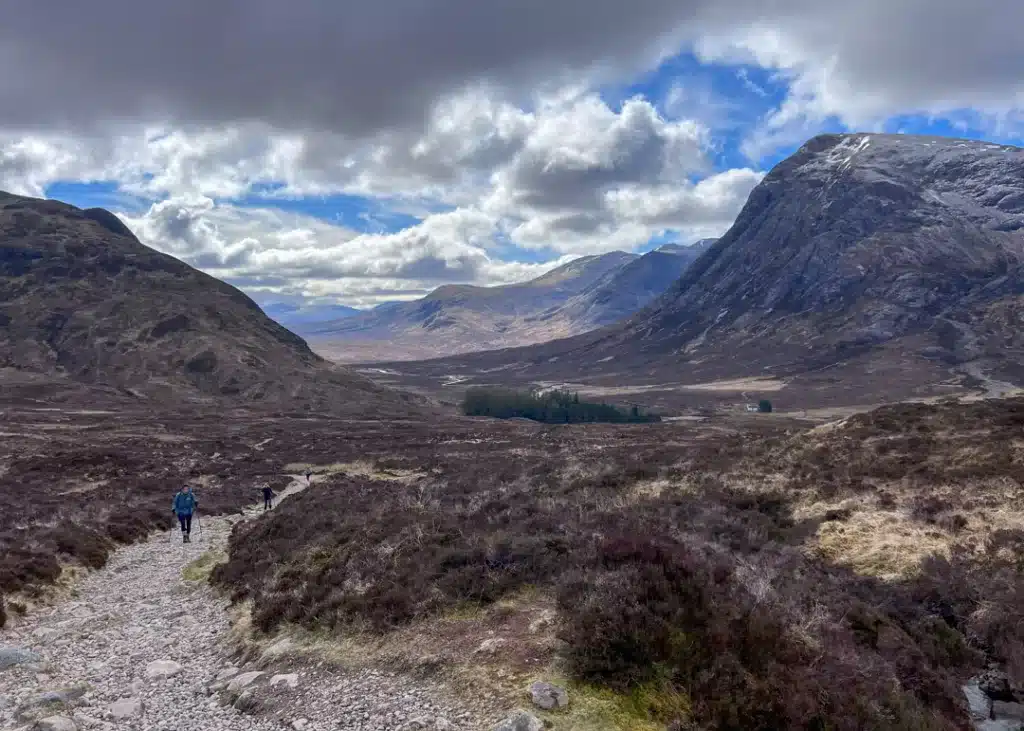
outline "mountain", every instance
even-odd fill
[[[293,331],[315,326],[360,314],[362,310],[337,304],[306,304],[302,305],[286,302],[272,302],[261,305],[262,312],[281,325]]]
[[[308,336],[315,347],[335,359],[352,362],[388,359],[416,359],[536,343],[586,332],[629,316],[666,290],[703,249],[681,247],[678,252],[655,251],[641,256],[620,252],[579,258],[525,283],[492,287],[447,285],[414,302],[389,304],[359,315],[323,325],[303,326],[299,331]]]
[[[715,243],[718,239],[712,238],[701,239],[690,245],[684,245],[672,243],[663,245],[655,250],[660,252],[678,254],[684,254],[688,252],[693,253],[701,253]]]
[[[425,366],[449,373],[502,367],[506,376],[528,381],[572,378],[607,383],[635,380],[689,384],[756,376],[784,379],[790,398],[801,388],[821,389],[849,403],[868,397],[902,397],[948,393],[951,387],[978,385],[997,392],[1024,381],[1024,150],[1016,147],[948,138],[875,134],[817,136],[780,164],[755,188],[731,229],[699,258],[663,297],[625,322],[572,339]]]
[[[63,203],[0,193],[0,388],[5,396],[49,396],[69,392],[170,403],[225,401],[237,403],[270,403],[283,408],[327,408],[344,413],[384,410],[396,413],[407,407],[410,398],[321,359],[300,338],[271,320],[244,293],[175,259],[142,245],[116,216],[102,209],[82,210]]]
[[[609,273],[588,290],[574,297],[561,307],[558,314],[570,322],[579,324],[575,329],[580,333],[626,319],[640,310],[671,287],[691,264],[714,243],[715,239],[704,239],[691,246],[667,245],[638,257]]]

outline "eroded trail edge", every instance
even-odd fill
[[[205,581],[188,580],[196,565],[226,551],[229,532],[238,520],[259,519],[263,506],[253,506],[239,515],[201,517],[202,535],[194,524],[192,544],[181,544],[180,533],[159,533],[142,543],[119,549],[104,568],[83,579],[73,599],[39,611],[0,634],[0,727],[57,731],[92,729],[144,729],[157,731],[299,729],[359,729],[377,731],[423,729],[476,729],[486,725],[446,697],[441,688],[385,671],[347,671],[315,661],[285,660],[259,666],[239,666],[233,661],[227,600],[216,595]],[[304,489],[306,480],[300,477],[278,496],[279,501]]]

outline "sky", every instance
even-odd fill
[[[1013,0],[633,0],[352,0],[184,0],[144,3],[133,0],[93,0],[88,3],[22,3],[0,23],[0,190],[111,209],[146,243],[242,288],[259,302],[337,303],[360,307],[420,296],[445,283],[502,284],[534,277],[574,257],[617,250],[642,252],[668,240],[684,244],[724,234],[765,172],[817,133],[851,131],[941,134],[1024,145],[1024,3]]]

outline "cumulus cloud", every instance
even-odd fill
[[[694,185],[633,186],[609,191],[606,196],[607,207],[620,219],[673,229],[684,229],[688,227],[706,227],[720,231],[723,224],[734,219],[752,190],[765,175],[750,169],[734,169],[705,178]]]
[[[121,216],[143,242],[249,290],[318,298],[327,296],[357,306],[375,304],[383,299],[402,299],[421,295],[444,283],[500,284],[536,276],[562,262],[527,264],[501,261],[487,253],[494,240],[496,220],[469,208],[432,216],[417,225],[389,235],[359,233],[306,215],[287,213],[271,208],[253,208],[218,202],[204,196],[182,196],[159,201],[138,215]]]
[[[665,121],[648,101],[637,99],[628,100],[617,113],[595,95],[590,94],[568,101],[558,100],[542,107],[522,148],[509,166],[498,174],[495,207],[523,207],[535,210],[573,211],[593,207],[603,191],[615,186],[641,181],[678,181],[705,167],[704,150],[708,130],[689,120],[674,122]]]
[[[103,140],[84,140],[61,135],[7,134],[0,132],[0,181],[8,192],[25,195],[38,196],[42,195],[47,185],[57,180],[93,180],[106,175],[100,162],[107,146]]]
[[[695,185],[690,178],[707,172],[708,129],[692,120],[666,120],[649,101],[634,97],[615,109],[595,94],[576,87],[538,95],[525,110],[494,91],[478,87],[440,101],[417,133],[381,135],[373,144],[360,146],[338,136],[285,134],[262,125],[179,130],[152,127],[123,132],[94,150],[80,139],[56,133],[8,142],[0,159],[13,161],[0,170],[21,191],[40,194],[47,183],[68,178],[116,181],[120,190],[153,202],[127,219],[145,241],[212,273],[248,283],[258,277],[291,277],[303,282],[373,278],[416,282],[417,289],[453,281],[492,284],[540,272],[543,267],[501,264],[496,251],[510,246],[543,251],[554,257],[640,247],[656,234],[672,228],[689,238],[725,230],[757,176],[742,170],[724,187],[716,175]],[[276,198],[316,193],[385,196],[393,203],[426,204],[420,224],[392,234],[364,234],[272,208]],[[255,196],[263,201],[257,206],[237,204]],[[443,212],[430,211],[430,204],[447,206]]]

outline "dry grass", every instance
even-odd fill
[[[211,574],[216,565],[224,562],[227,557],[224,552],[217,550],[205,551],[199,558],[191,562],[182,569],[182,576],[185,581],[192,582],[204,582],[208,581]]]
[[[943,532],[916,522],[897,512],[876,511],[857,513],[845,521],[823,523],[810,546],[828,561],[849,566],[859,573],[884,579],[897,579],[913,577],[920,569],[922,560],[931,555],[949,556],[950,545],[954,539]]]
[[[681,386],[684,390],[707,391],[718,391],[742,393],[747,391],[758,393],[776,392],[784,389],[787,385],[785,381],[773,378],[745,378],[741,379],[722,380]]]
[[[866,574],[891,579],[913,577],[929,555],[948,556],[958,544],[978,551],[999,531],[1024,530],[1024,450],[1019,434],[1024,422],[1022,400],[998,402],[966,402],[927,405],[911,404],[889,407],[819,426],[783,442],[767,454],[746,461],[726,473],[727,479],[756,489],[758,482],[768,490],[783,490],[792,496],[795,518],[823,522],[809,546],[830,561],[846,565]]]
[[[397,468],[385,468],[372,461],[364,460],[358,460],[353,462],[326,464],[291,463],[283,467],[285,472],[297,475],[304,475],[307,471],[312,473],[313,477],[321,479],[334,475],[348,475],[373,480],[415,481],[427,476],[427,472]]]

